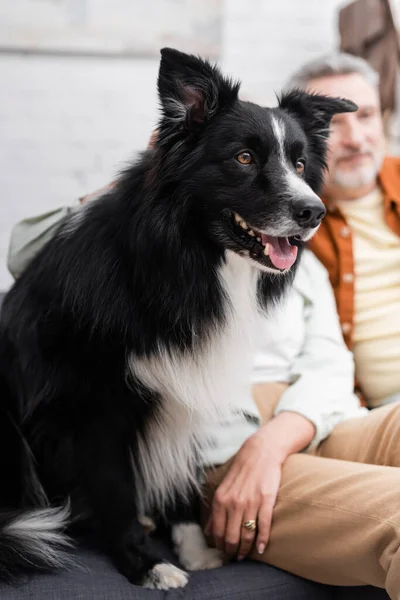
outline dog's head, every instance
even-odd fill
[[[204,228],[216,243],[241,255],[266,272],[281,273],[287,271],[296,261],[298,250],[316,231],[325,213],[325,207],[317,195],[322,180],[330,121],[335,113],[354,111],[357,105],[349,101],[293,91],[282,96],[278,108],[265,108],[238,99],[239,84],[223,77],[219,70],[206,61],[171,49],[163,49],[158,83],[162,114],[155,151],[158,158],[158,173],[163,183],[177,185],[186,195],[185,201],[196,224]]]

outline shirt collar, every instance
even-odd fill
[[[379,175],[379,181],[384,193],[385,199],[394,203],[400,212],[400,159],[395,157],[387,157],[384,161],[382,168]]]

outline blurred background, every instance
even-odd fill
[[[156,80],[160,47],[169,46],[210,57],[220,63],[224,71],[243,81],[241,96],[266,105],[276,105],[275,96],[293,70],[313,57],[341,46],[368,59],[372,48],[381,47],[379,68],[384,81],[390,78],[386,107],[388,134],[392,153],[400,153],[397,78],[393,79],[393,63],[397,74],[399,61],[398,28],[400,21],[400,0],[358,0],[354,2],[339,0],[171,0],[0,0],[0,290],[7,290],[12,280],[6,268],[6,254],[11,227],[20,219],[75,202],[81,196],[109,182],[124,163],[145,147],[157,119]]]

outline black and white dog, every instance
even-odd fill
[[[0,460],[2,483],[0,487],[0,575],[6,581],[22,570],[52,568],[64,564],[68,542],[63,529],[79,518],[91,523],[102,545],[129,580],[159,589],[185,585],[187,573],[163,561],[154,553],[141,522],[144,515],[169,515],[169,506],[183,506],[196,486],[196,473],[207,438],[207,423],[234,408],[238,394],[249,375],[255,316],[259,305],[276,301],[292,279],[302,246],[316,230],[326,210],[316,194],[322,178],[331,115],[356,109],[350,101],[310,95],[297,91],[284,95],[274,110],[238,100],[239,85],[223,77],[217,68],[195,57],[163,49],[158,84],[162,113],[156,145],[121,175],[115,188],[63,224],[53,240],[38,254],[4,300],[0,329]],[[204,557],[188,558],[184,527],[177,525],[173,535],[181,561],[188,569],[219,564],[214,550],[203,549]]]

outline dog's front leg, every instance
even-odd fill
[[[180,563],[187,570],[192,571],[217,568],[223,565],[223,555],[218,549],[208,547],[203,531],[200,525],[200,504],[201,500],[199,494],[194,492],[191,499],[176,503],[175,508],[170,510],[168,514],[168,518],[171,525],[171,535],[174,548]]]
[[[184,586],[187,582],[187,574],[171,564],[165,563],[152,546],[145,529],[138,519],[134,475],[130,462],[129,448],[123,431],[118,431],[111,417],[93,425],[84,433],[79,454],[81,462],[81,481],[101,539],[117,567],[132,583],[143,585],[150,588],[166,589]]]

